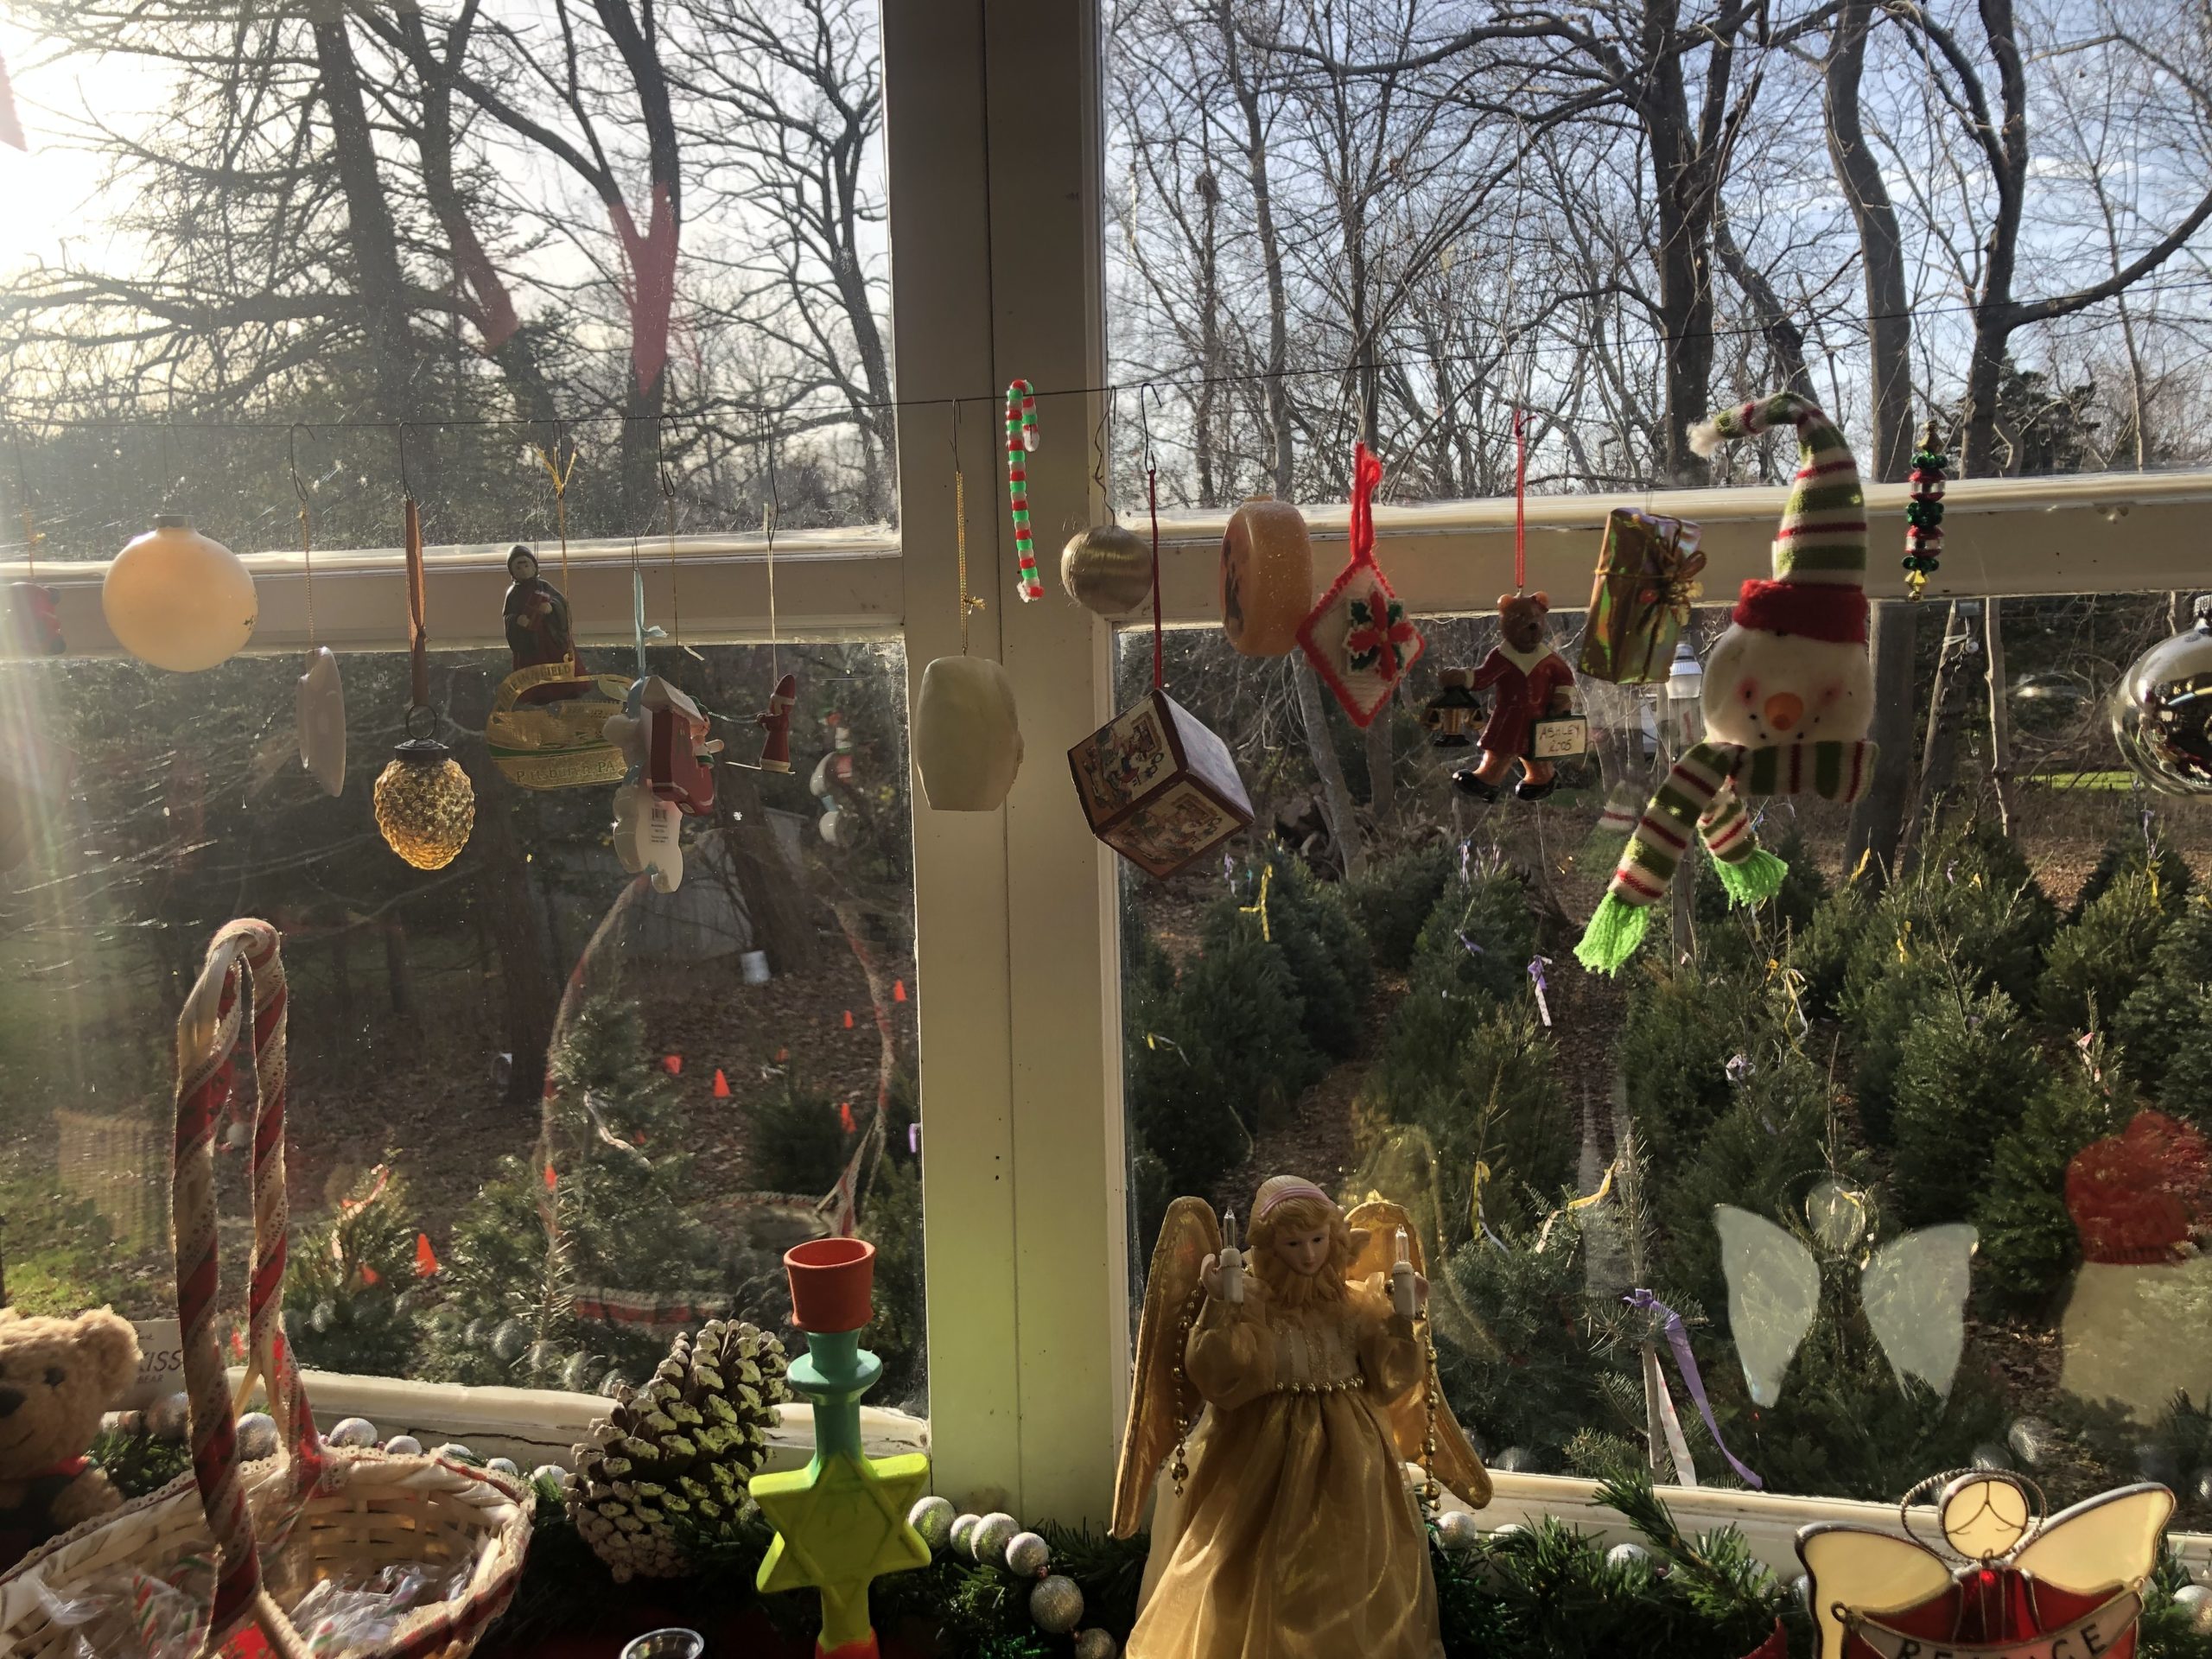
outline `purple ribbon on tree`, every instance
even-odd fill
[[[1678,1373],[1690,1393],[1715,1444],[1732,1469],[1753,1490],[1763,1490],[1764,1481],[1737,1458],[1726,1446],[1715,1420],[1681,1317],[1647,1288],[1638,1288],[1623,1298],[1624,1302],[1633,1308],[1656,1315],[1675,1359]]]

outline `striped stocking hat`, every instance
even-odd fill
[[[1698,454],[1710,455],[1723,441],[1750,436],[1787,424],[1797,429],[1800,464],[1772,545],[1773,581],[1746,581],[1732,619],[1738,626],[1839,643],[1866,642],[1868,608],[1863,585],[1866,566],[1867,530],[1859,467],[1841,433],[1819,408],[1794,392],[1783,392],[1722,412],[1691,430],[1688,440]]]

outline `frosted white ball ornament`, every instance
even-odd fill
[[[176,672],[199,672],[226,661],[246,645],[258,616],[254,582],[244,564],[229,548],[200,533],[181,514],[157,515],[154,530],[129,542],[111,563],[102,584],[102,608],[108,627],[124,650],[153,666]]]

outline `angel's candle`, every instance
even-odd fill
[[[1408,1234],[1402,1226],[1395,1230],[1394,1263],[1392,1270],[1392,1294],[1395,1312],[1408,1319],[1414,1318],[1418,1311],[1414,1272],[1411,1262]]]
[[[1243,1300],[1243,1265],[1239,1231],[1232,1210],[1225,1214],[1223,1225],[1223,1249],[1220,1255],[1219,1265],[1224,1301],[1233,1306],[1241,1306]]]

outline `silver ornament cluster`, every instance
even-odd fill
[[[1018,1534],[1007,1543],[1004,1552],[1004,1564],[1007,1571],[1019,1578],[1041,1578],[1047,1573],[1051,1558],[1049,1545],[1041,1535],[1034,1532],[1024,1531]]]
[[[1117,1659],[1118,1647],[1114,1637],[1105,1630],[1095,1627],[1081,1631],[1077,1637],[1074,1647],[1074,1659]]]
[[[908,1522],[932,1553],[944,1548],[949,1542],[955,1513],[950,1500],[933,1493],[918,1499],[909,1511]]]
[[[237,1454],[241,1461],[252,1462],[275,1457],[280,1448],[281,1438],[276,1421],[266,1412],[251,1412],[238,1418],[236,1427]]]
[[[365,1449],[378,1445],[378,1436],[375,1425],[365,1418],[354,1416],[343,1419],[334,1425],[324,1438],[328,1445],[341,1448]]]
[[[982,1517],[978,1523],[968,1535],[968,1552],[973,1560],[982,1565],[1006,1567],[1006,1548],[1020,1530],[1020,1524],[1013,1515],[1001,1511],[995,1511]]]
[[[391,1437],[384,1443],[383,1450],[392,1455],[419,1456],[423,1451],[419,1439],[410,1435],[401,1434]]]
[[[1641,1566],[1648,1567],[1653,1563],[1652,1553],[1646,1545],[1630,1541],[1614,1545],[1606,1552],[1605,1563],[1611,1568],[1624,1571]]]

